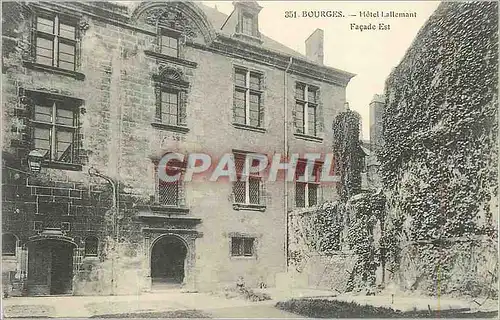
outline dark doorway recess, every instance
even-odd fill
[[[28,246],[29,255],[28,260],[28,284],[33,295],[44,295],[49,294],[53,295],[62,294],[70,294],[72,291],[73,265],[73,254],[74,244],[68,242],[55,240],[44,240],[32,242]]]
[[[151,275],[153,284],[182,284],[185,276],[185,264],[187,252],[187,249],[183,241],[176,237],[172,236],[166,236],[157,241],[152,248],[151,257]]]

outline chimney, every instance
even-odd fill
[[[305,40],[306,50],[306,56],[310,59],[319,64],[323,64],[324,56],[323,41],[324,43],[324,33],[322,29],[317,29]]]

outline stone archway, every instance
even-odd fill
[[[153,288],[172,288],[179,287],[185,283],[186,278],[188,250],[188,246],[183,239],[174,235],[163,235],[156,239],[156,241],[151,245],[150,264],[150,271]]]

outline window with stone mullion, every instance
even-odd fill
[[[36,62],[69,70],[75,70],[76,60],[76,35],[77,37],[76,26],[72,23],[60,19],[59,15],[49,16],[43,16],[41,15],[36,17],[36,27],[35,54]]]
[[[35,103],[33,115],[33,142],[34,148],[40,151],[44,154],[45,158],[54,161],[73,163],[77,161],[78,137],[78,128],[77,111],[71,106],[66,106],[64,101],[58,101],[47,99],[41,99]]]
[[[300,83],[297,83],[296,88],[296,101],[294,113],[295,115],[295,128],[297,133],[304,134],[311,136],[317,136],[318,118],[318,96],[318,89],[315,87]]]
[[[237,68],[235,70],[235,83],[233,108],[234,108],[234,122],[255,127],[261,127],[262,109],[262,101],[261,97],[262,93],[261,88],[261,75],[245,69]]]
[[[235,203],[250,204],[260,204],[261,200],[261,177],[257,174],[253,173],[245,177],[242,172],[249,172],[250,163],[246,159],[245,154],[235,154],[234,158],[235,160],[235,167],[237,175],[237,181],[233,182],[233,187],[234,199]]]
[[[320,172],[321,168],[321,164],[317,163],[313,166],[312,181],[309,177],[307,161],[300,161],[297,163],[296,176],[295,196],[296,202],[296,207],[310,207],[318,204],[319,177]],[[299,177],[302,176],[306,177],[299,181]]]

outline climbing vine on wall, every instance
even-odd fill
[[[356,263],[348,283],[347,291],[360,290],[366,288],[373,288],[375,285],[375,272],[378,266],[385,261],[385,246],[376,237],[384,236],[385,206],[385,196],[381,193],[365,193],[354,196],[350,199],[347,205],[348,210],[351,216],[351,223],[348,228],[347,240],[349,247],[353,250],[357,257]],[[378,230],[374,229],[378,223]]]
[[[401,63],[393,72],[386,83],[386,104],[383,119],[383,133],[384,147],[380,150],[381,176],[389,199],[391,215],[395,217],[390,230],[396,235],[405,235],[410,243],[426,243],[415,250],[415,259],[423,268],[418,268],[428,280],[429,286],[434,285],[439,276],[443,282],[452,275],[447,272],[451,261],[442,261],[447,251],[453,251],[457,246],[443,244],[443,239],[471,239],[477,236],[496,237],[492,223],[492,214],[495,204],[492,200],[497,191],[497,152],[496,148],[498,117],[497,111],[498,25],[497,2],[451,3],[447,2],[440,5],[422,29]],[[397,260],[397,254],[391,257]]]
[[[335,119],[333,125],[333,150],[335,162],[335,171],[340,177],[340,183],[337,184],[337,190],[342,202],[346,202],[350,197],[360,192],[361,188],[361,181],[362,159],[359,137],[360,133],[360,115],[352,110],[348,110],[339,114]]]
[[[341,234],[344,228],[344,218],[337,202],[327,202],[322,205],[313,209],[311,212],[307,212],[294,215],[291,222],[295,238],[296,249],[291,251],[290,258],[293,264],[300,266],[304,261],[305,256],[309,253],[313,252],[328,255],[336,251],[340,250],[341,242]]]

